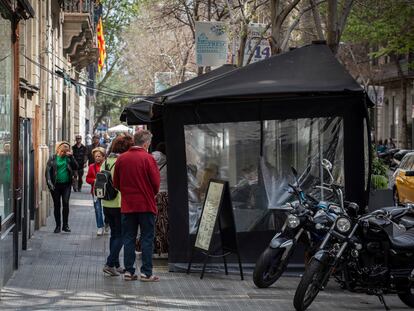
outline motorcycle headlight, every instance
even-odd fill
[[[344,217],[339,217],[336,222],[336,228],[339,232],[344,233],[348,232],[351,228],[351,223],[349,219]]]
[[[289,228],[295,228],[299,226],[300,225],[300,221],[298,217],[293,215],[288,215],[287,219],[287,223]]]

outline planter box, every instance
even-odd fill
[[[393,194],[393,190],[391,189],[384,189],[382,190],[372,190],[370,191],[368,208],[370,212],[383,207],[389,207],[394,205]]]

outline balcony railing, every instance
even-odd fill
[[[95,0],[62,0],[62,7],[65,13],[70,15],[71,14],[76,15],[74,14],[88,15],[88,18],[90,26],[93,32],[94,31],[96,27],[95,22],[96,24],[95,17]]]
[[[94,10],[94,1],[92,0],[64,0],[64,4],[63,8],[66,13],[84,13],[93,14]]]
[[[374,79],[375,81],[379,81],[396,80],[401,78],[401,74],[401,73],[406,77],[410,77],[414,76],[414,71],[411,66],[412,59],[411,62],[410,62],[405,59],[399,61],[401,68],[401,72],[400,74],[396,64],[392,62],[380,65],[375,66],[374,68],[376,72],[375,78]]]
[[[95,6],[96,0],[59,0],[64,13],[63,36],[63,43],[64,53],[66,53],[70,59],[72,64],[81,68],[83,68],[90,63],[97,61],[96,35]]]

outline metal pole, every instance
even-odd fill
[[[319,155],[319,159],[320,177],[321,194],[321,198],[322,202],[324,199],[323,180],[324,180],[323,175],[323,168],[321,162],[322,164],[323,154],[323,148],[321,130],[322,130],[321,123],[321,118],[319,118],[318,121],[318,139]]]
[[[19,233],[20,217],[19,202],[21,199],[19,184],[19,140],[20,132],[19,115],[20,111],[19,106],[19,20],[15,15],[12,20],[12,38],[13,60],[13,98],[12,121],[12,176],[13,174],[12,183],[12,199],[15,224],[13,233],[14,253],[14,268],[18,269],[18,251],[19,245],[18,241]]]

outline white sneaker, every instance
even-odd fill
[[[97,236],[102,236],[104,231],[103,228],[98,228],[97,232]]]
[[[104,228],[104,232],[105,234],[109,234],[110,228],[109,224],[105,224]]]

